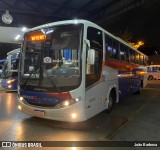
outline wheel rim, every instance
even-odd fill
[[[111,109],[113,105],[113,99],[110,95],[109,98],[108,109]]]

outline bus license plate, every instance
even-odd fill
[[[36,110],[38,109],[34,110],[34,114],[37,116],[42,117],[45,115],[45,111],[41,110]]]

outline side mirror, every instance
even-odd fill
[[[12,66],[11,62],[12,64],[12,58],[10,54],[8,57],[8,70],[11,70],[11,64]]]
[[[95,50],[93,49],[89,49],[88,51],[87,64],[92,65],[94,65],[95,61]]]
[[[90,42],[87,38],[85,41],[85,42],[88,48],[89,50],[90,48]]]
[[[85,42],[87,46],[87,64],[90,65],[94,65],[95,61],[95,50],[94,49],[90,49],[90,42],[87,38],[85,41]]]

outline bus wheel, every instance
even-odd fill
[[[138,92],[137,90],[136,94],[141,94],[142,88],[140,85]]]
[[[108,107],[106,111],[108,112],[106,113],[110,113],[112,110],[115,104],[116,100],[116,92],[112,91],[111,92],[109,96],[109,98]]]
[[[154,79],[153,76],[150,75],[148,78],[148,80],[153,80]]]

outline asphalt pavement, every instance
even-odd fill
[[[18,102],[17,99],[17,93],[15,92],[7,93],[3,91],[0,92],[0,141],[23,141],[21,142],[30,141],[62,141],[59,145],[59,147],[52,147],[42,148],[40,149],[69,150],[84,150],[82,149],[90,150],[94,149],[115,150],[147,150],[160,150],[160,147],[144,147],[140,146],[134,147],[127,147],[128,143],[126,142],[134,142],[138,145],[143,141],[148,143],[151,142],[160,141],[160,103],[160,80],[154,80],[148,82],[148,86],[143,89],[140,95],[135,94],[129,97],[118,104],[117,104],[112,113],[108,114],[105,111],[88,120],[84,122],[76,123],[59,122],[57,121],[43,119],[24,114],[17,109]],[[83,141],[80,146],[85,146],[86,143],[89,146],[85,147],[77,147],[78,143],[73,143],[73,147],[68,147],[64,144],[65,147],[63,147],[63,141]],[[113,147],[109,146],[104,147],[105,143],[101,144],[100,142],[109,142],[107,141],[115,142]],[[2,148],[5,149],[33,149],[31,148],[15,148]],[[124,144],[124,147],[114,147],[116,145]],[[84,143],[88,141],[92,142]]]

